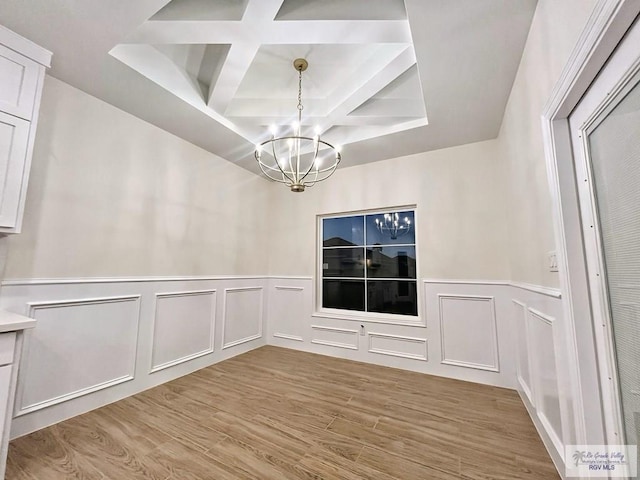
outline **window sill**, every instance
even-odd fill
[[[377,323],[381,324],[407,326],[426,328],[426,323],[420,316],[404,318],[398,318],[399,316],[393,316],[364,314],[360,314],[356,312],[352,313],[321,311],[314,311],[311,317],[351,321],[358,322]]]

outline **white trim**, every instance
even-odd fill
[[[204,281],[249,280],[263,279],[268,280],[300,280],[313,281],[314,276],[258,275],[234,276],[160,276],[138,277],[79,277],[57,278],[4,279],[0,284],[2,286],[54,285],[79,284],[120,283],[161,282]],[[512,286],[559,298],[562,292],[556,288],[519,282],[512,282],[506,280],[462,279],[438,279],[425,278],[416,281],[421,281],[425,284],[458,284]],[[275,286],[275,288],[289,289],[304,288],[292,286]]]
[[[578,202],[573,170],[573,155],[569,131],[568,118],[640,11],[640,6],[636,0],[599,0],[584,30],[545,107],[541,118],[548,179],[553,208],[554,229],[561,287],[563,292],[564,334],[567,342],[566,351],[570,382],[569,387],[574,402],[573,407],[576,444],[595,443],[587,438],[586,410],[584,398],[596,400],[597,395],[591,386],[585,391],[586,385],[598,380],[582,374],[579,345],[585,346],[592,343],[591,333],[583,329],[577,331],[575,317],[592,319],[588,294],[587,275],[581,246]],[[589,418],[590,425],[599,424],[597,419]]]
[[[281,333],[274,333],[272,336],[276,338],[280,338],[283,339],[296,341],[303,342],[304,340],[302,337],[298,336]]]
[[[426,284],[458,284],[481,285],[488,285],[507,286],[511,284],[508,281],[500,280],[487,280],[481,279],[477,280],[461,279],[422,279],[422,282]]]
[[[215,351],[211,348],[205,350],[184,356],[177,359],[166,362],[165,363],[153,366],[149,371],[149,374],[153,374],[160,371],[201,357],[207,355],[211,354]]]
[[[334,212],[318,213],[315,217],[322,218],[330,217],[333,218],[338,218],[361,215],[370,215],[380,213],[389,213],[398,212],[415,209],[417,208],[417,204],[413,203],[411,204],[393,206],[384,206],[369,208],[358,209],[340,212],[338,213]]]
[[[526,357],[528,365],[529,377],[529,383],[525,382],[521,375],[519,344],[517,346],[517,356],[516,360],[517,372],[517,379],[520,386],[532,405],[535,407],[537,403],[534,401],[533,378],[533,361],[531,349],[531,337],[529,329],[528,313],[528,309],[526,304],[515,299],[512,299],[512,303],[521,307],[522,307],[522,325],[526,350]]]
[[[52,53],[46,49],[21,36],[5,27],[0,24],[0,43],[22,55],[48,68],[50,67]]]
[[[553,427],[543,412],[539,410],[536,410],[537,415],[540,422],[545,430],[558,454],[563,461],[565,461],[564,456],[564,445],[562,441]]]
[[[497,321],[495,307],[495,300],[494,296],[471,295],[447,294],[438,294],[439,317],[440,325],[441,357],[441,364],[470,368],[498,373],[500,372],[499,359],[499,348],[497,330]],[[480,364],[450,359],[446,358],[444,331],[444,323],[442,303],[444,299],[451,299],[475,301],[481,300],[489,302],[491,313],[492,323],[491,321],[492,335],[494,344],[493,353],[494,365]]]
[[[251,286],[247,287],[224,288],[223,308],[223,315],[221,328],[222,330],[221,334],[223,343],[222,350],[261,338],[263,335],[264,309],[264,287],[260,286]],[[241,291],[260,291],[260,296],[259,329],[258,333],[244,338],[225,343],[225,327],[227,320],[227,297],[229,292],[239,292]]]
[[[522,392],[524,393],[531,404],[535,407],[531,390],[527,385],[527,384],[522,377],[518,374],[516,378],[517,378],[518,383],[521,388]]]
[[[130,277],[72,277],[70,278],[16,279],[2,280],[1,286],[49,285],[68,284],[122,283],[156,282],[189,281],[213,281],[236,280],[250,280],[276,278],[306,279],[308,277],[270,277],[267,275],[248,275],[244,276],[168,276]]]
[[[55,405],[83,396],[111,387],[133,380],[134,376],[132,374],[116,378],[85,388],[74,391],[21,408],[14,413],[14,418],[22,416]]]
[[[304,287],[294,286],[281,286],[278,285],[274,286],[274,289],[279,290],[298,291],[304,291],[305,289]]]
[[[185,291],[165,292],[159,292],[155,294],[156,300],[159,298],[182,297],[194,296],[211,294],[217,292],[217,289],[202,289],[200,290],[189,290]]]
[[[222,347],[223,350],[229,348],[245,343],[258,339],[262,337],[262,333],[257,334],[233,341],[234,342],[225,343]]]
[[[527,412],[532,420],[535,428],[544,446],[553,462],[558,473],[562,476],[565,470],[564,459],[564,452],[558,451],[553,436],[555,433],[552,428],[550,431],[546,431],[546,426],[542,424],[540,418],[536,413],[535,407],[530,403],[526,397],[522,396],[521,392],[518,392]],[[554,448],[550,448],[551,445]]]
[[[385,207],[374,209],[370,208],[345,212],[316,214],[316,248],[315,280],[312,286],[313,317],[345,320],[363,322],[383,323],[391,325],[426,326],[426,320],[422,320],[423,315],[424,303],[419,286],[420,279],[419,272],[419,256],[418,213],[419,209],[416,203],[408,205]],[[365,289],[364,296],[365,311],[324,308],[321,301],[323,288],[323,251],[327,248],[337,248],[335,247],[323,247],[323,220],[328,219],[363,216],[363,233],[365,241],[363,245],[357,245],[348,248],[361,248],[365,250],[373,245],[366,243],[366,216],[396,212],[411,211],[413,216],[414,243],[381,245],[382,248],[387,247],[404,246],[415,249],[415,257],[416,277],[399,279],[368,277],[366,267],[362,277],[330,277],[329,280],[360,280],[364,282]],[[368,311],[367,288],[367,282],[377,280],[399,280],[416,284],[416,306],[417,316],[409,315],[387,314]],[[411,318],[415,320],[407,320],[406,317]]]
[[[588,138],[590,134],[624,99],[632,88],[637,88],[640,65],[637,46],[640,38],[640,26],[634,25],[627,33],[569,118],[569,124],[573,149],[573,160],[583,229],[581,233],[583,242],[589,288],[589,298],[594,325],[602,404],[605,421],[605,438],[608,443],[625,443],[621,440],[626,437],[618,373],[611,312],[604,257],[604,248],[602,241],[590,149]]]
[[[86,299],[51,301],[33,302],[27,303],[27,316],[34,318],[35,312],[40,309],[55,308],[68,306],[91,305],[110,303],[121,303],[133,301],[137,304],[136,327],[136,333],[132,364],[128,374],[68,393],[26,406],[22,405],[24,394],[24,382],[19,381],[16,396],[14,418],[36,411],[107,388],[129,381],[134,379],[136,362],[138,354],[141,300],[141,295],[127,295],[123,296],[101,297]],[[21,370],[26,372],[27,356],[30,346],[30,334],[24,340]]]
[[[150,364],[149,375],[170,367],[210,354],[214,352],[215,338],[215,328],[217,300],[217,296],[216,289],[211,289],[207,290],[198,290],[175,292],[156,293],[154,301],[154,315],[152,321]],[[155,350],[155,336],[157,315],[158,301],[159,298],[185,297],[194,296],[199,296],[202,295],[212,295],[211,328],[210,341],[209,348],[158,365],[154,365],[153,361],[153,357]]]
[[[379,314],[381,317],[369,316],[374,312],[371,312],[367,315],[359,315],[355,313],[351,315],[346,313],[346,314],[321,311],[316,311],[311,314],[312,317],[317,318],[331,319],[352,321],[359,322],[374,323],[390,325],[409,326],[426,328],[426,318],[422,316],[415,317],[411,316],[407,316],[407,317],[416,319],[416,321],[396,320],[391,319],[398,317],[393,317],[383,314]]]
[[[561,290],[556,288],[522,282],[501,280],[469,279],[422,279],[423,283],[428,284],[457,284],[480,285],[509,286],[529,291],[556,298],[561,298]]]
[[[555,323],[555,318],[548,315],[532,307],[528,307],[527,310],[534,316],[545,323],[550,326],[553,326],[554,321]]]
[[[538,405],[536,409],[536,414],[540,422],[545,430],[558,454],[564,460],[564,444],[557,432],[542,410],[544,403],[540,392],[542,390],[538,384],[535,389],[539,396],[535,398]],[[555,345],[555,329],[554,324],[557,319],[540,311],[528,306],[527,310],[531,316],[551,328],[551,334],[552,348],[554,351],[554,366],[556,377],[556,386],[560,392],[557,375],[558,374],[557,357]],[[536,378],[540,379],[541,374],[535,366]],[[560,409],[562,400],[559,397],[559,403]]]
[[[132,295],[127,295],[100,297],[62,300],[48,301],[28,302],[26,305],[26,316],[32,318],[36,318],[31,316],[35,310],[46,308],[53,308],[86,304],[115,303],[141,299],[141,294],[136,294]]]
[[[311,325],[312,330],[320,330],[338,332],[344,333],[348,333],[355,336],[355,344],[349,344],[338,342],[328,341],[316,339],[312,339],[310,343],[329,346],[348,349],[354,350],[358,350],[358,331],[354,330],[341,328],[316,325]]]
[[[267,275],[269,276],[265,276],[265,278],[273,279],[296,280],[309,280],[309,281],[313,280],[313,276],[299,276],[293,275],[289,276],[283,275]]]
[[[560,289],[538,285],[520,282],[511,282],[510,285],[516,288],[537,293],[559,299],[562,298],[562,293]]]
[[[416,360],[428,361],[427,338],[421,338],[398,335],[369,332],[369,345],[368,352],[373,353],[404,358]],[[415,355],[397,351],[373,348],[372,343],[374,337],[383,338],[388,338],[397,339],[413,343],[419,343],[424,344],[424,355]]]

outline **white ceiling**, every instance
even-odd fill
[[[253,145],[267,138],[269,125],[288,126],[297,114],[297,73],[291,64],[295,57],[307,58],[310,67],[303,75],[303,123],[310,129],[319,124],[325,140],[343,146],[343,167],[497,137],[537,0],[109,0],[1,0],[0,23],[54,52],[52,75],[64,81],[252,171],[258,171],[252,156]]]

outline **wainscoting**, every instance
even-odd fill
[[[538,286],[495,281],[481,281],[423,280],[419,299],[420,325],[415,326],[334,318],[314,312],[312,278],[270,278],[268,292],[269,306],[267,343],[288,348],[394,367],[518,390],[543,440],[559,471],[564,471],[563,452],[565,443],[571,443],[573,428],[572,393],[560,385],[568,385],[568,369],[563,353],[564,338],[558,326],[562,321],[562,306],[558,290]]]
[[[12,431],[13,438],[128,396],[257,347],[267,344],[518,390],[557,467],[563,469],[563,445],[574,440],[573,395],[564,385],[568,385],[560,295],[556,290],[528,285],[491,281],[422,280],[419,291],[419,321],[396,324],[382,320],[367,321],[333,317],[315,312],[312,277],[254,277],[76,280],[3,282],[0,307],[37,318],[38,326],[26,335]]]
[[[193,278],[80,280],[4,282],[0,299],[0,308],[34,317],[38,320],[38,328],[26,332],[11,434],[16,437],[120,399],[265,344],[262,334],[265,322],[267,278]]]
[[[372,321],[335,318],[314,312],[313,297],[313,282],[311,278],[281,278],[270,278],[269,290],[268,343],[289,348],[487,384],[516,389],[514,352],[508,331],[510,326],[510,286],[504,283],[447,282],[426,280],[420,283],[420,321],[396,324],[378,320]]]
[[[516,369],[517,389],[538,430],[544,443],[559,471],[564,472],[564,444],[575,444],[574,412],[573,407],[574,393],[570,391],[569,371],[566,353],[569,343],[564,338],[563,313],[560,292],[556,290],[525,285],[514,284],[512,288],[512,317],[514,321],[517,348],[516,359]]]

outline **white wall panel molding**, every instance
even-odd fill
[[[38,326],[25,341],[24,359],[18,384],[21,397],[16,399],[15,412],[20,414],[12,423],[11,436],[14,438],[131,395],[265,344],[262,337],[222,350],[224,303],[220,297],[224,289],[267,288],[268,278],[242,277],[187,277],[171,280],[133,281],[129,277],[104,283],[92,281],[86,283],[70,282],[30,283],[2,286],[0,298],[0,307],[10,312],[35,315],[39,321]],[[233,317],[237,323],[230,329],[227,323],[227,340],[248,337],[243,332],[257,333],[263,324],[252,315],[244,317],[236,310],[228,310],[228,321]],[[249,302],[261,316],[261,301],[252,302],[250,297]],[[122,312],[117,306],[126,306]]]
[[[277,343],[282,346],[286,346],[294,342],[304,342],[309,330],[309,325],[305,320],[310,314],[312,298],[310,286],[312,282],[311,278],[291,277],[292,278],[272,277],[270,281],[270,285],[268,296],[268,317],[267,326],[270,340],[277,339],[283,340],[283,343]]]
[[[352,350],[358,350],[359,346],[358,337],[358,331],[351,329],[333,327],[316,325],[310,325],[314,333],[314,337],[310,343]]]
[[[463,285],[484,285],[507,286],[512,286],[521,289],[557,298],[561,298],[561,290],[556,288],[549,287],[521,282],[501,280],[481,280],[476,279],[472,280],[456,279],[423,279],[423,283],[428,284]]]
[[[510,285],[510,282],[502,280],[466,279],[422,279],[423,283],[428,284],[465,285],[488,285],[505,286]]]
[[[333,313],[317,311],[311,315],[315,318],[331,320],[347,321],[352,322],[391,325],[426,328],[426,318],[424,314],[421,314],[417,317],[409,317],[417,319],[414,321],[404,321],[400,319],[401,315],[397,315],[392,317],[379,314],[380,316],[376,317],[371,314],[366,314],[362,315],[357,313],[352,314],[346,313],[348,314]]]
[[[444,294],[438,294],[441,344],[441,363],[454,366],[465,367],[496,372],[500,372],[495,305],[493,296]]]
[[[312,281],[314,277],[308,276],[288,276],[276,275],[272,275],[267,278],[269,278],[273,280],[279,280],[292,281],[290,280],[297,281],[295,280],[304,281]]]
[[[263,309],[264,301],[263,296],[264,288],[261,286],[249,286],[245,287],[224,288],[224,301],[222,325],[222,350],[251,341],[262,337],[263,325]]]
[[[550,440],[556,451],[558,455],[564,459],[564,444],[561,438],[556,430],[544,413],[544,412],[538,410],[537,413],[539,420]]]
[[[183,282],[194,281],[198,282],[207,281],[224,281],[247,280],[263,280],[270,277],[264,275],[249,276],[160,276],[138,277],[87,277],[67,278],[33,279],[6,279],[1,282],[0,286],[18,286],[41,285],[58,285],[81,284],[109,284],[162,282]]]
[[[532,316],[538,320],[543,322],[552,327],[555,321],[555,318],[536,309],[532,307],[528,307],[528,309],[527,309]]]
[[[357,323],[343,319],[325,318],[320,322],[313,315],[313,277],[200,276],[104,279],[63,279],[5,282],[0,297],[0,308],[24,314],[27,303],[53,306],[122,298],[138,298],[140,312],[137,341],[126,342],[136,359],[135,371],[130,363],[116,373],[62,392],[47,388],[48,394],[36,399],[25,397],[18,404],[23,411],[13,424],[12,436],[18,436],[133,394],[267,343],[279,346],[503,387],[515,388],[519,381],[516,371],[515,337],[510,339],[509,328],[515,328],[512,298],[556,319],[561,315],[556,308],[560,301],[554,297],[513,287],[508,282],[423,280],[422,326],[376,323],[363,319]],[[448,327],[458,325],[456,311],[443,312],[444,327],[441,331],[441,296],[446,306],[479,307],[480,342],[475,333],[457,338]],[[185,322],[192,324],[200,336],[189,336],[176,344],[166,341],[171,336],[161,332],[173,332]],[[445,360],[462,360],[455,352],[471,340],[471,358],[462,358],[464,365],[441,363],[443,344],[445,349]],[[71,339],[75,342],[67,351],[74,352],[76,342],[82,346],[95,325],[110,322],[82,323],[89,331],[80,330]],[[52,401],[32,410],[24,410],[36,401]],[[551,425],[557,424],[552,411],[545,417]],[[39,310],[40,314],[65,311],[51,308]],[[531,379],[530,387],[535,401],[535,382]],[[108,304],[89,306],[99,311]],[[92,315],[82,315],[90,321],[99,317]],[[536,425],[543,425],[536,415]],[[50,341],[57,342],[54,332]],[[555,360],[562,366],[562,357]],[[364,337],[359,326],[364,325]]]
[[[555,318],[532,307],[528,307],[529,327],[532,338],[532,350],[536,353],[532,357],[533,376],[534,382],[533,390],[535,402],[535,409],[541,423],[557,451],[558,455],[564,456],[564,449],[562,426],[563,422],[562,417],[560,394],[560,387],[558,383],[558,371],[556,359],[557,355],[557,344],[554,329]]]
[[[28,303],[28,316],[38,320],[38,330],[29,331],[25,336],[24,348],[18,386],[15,415],[19,416],[132,380],[135,374],[140,314],[140,295],[121,296]]]
[[[393,356],[410,359],[428,361],[427,338],[420,338],[397,335],[369,332],[369,346],[368,351],[371,353]]]
[[[298,336],[280,333],[274,333],[272,336],[276,338],[280,338],[282,339],[303,342],[304,340],[302,337]]]
[[[216,289],[211,290],[196,290],[176,292],[160,293],[155,294],[155,313],[152,326],[153,331],[152,336],[151,363],[150,374],[214,352],[214,338],[216,314]]]
[[[531,284],[519,282],[511,282],[511,285],[514,287],[532,292],[537,293],[555,298],[561,298],[562,294],[560,289]]]
[[[528,322],[527,305],[517,300],[511,299],[515,309],[514,316],[517,340],[517,356],[516,369],[518,382],[523,392],[527,397],[532,405],[535,407],[534,394],[533,394],[531,378],[531,362],[530,336]]]

